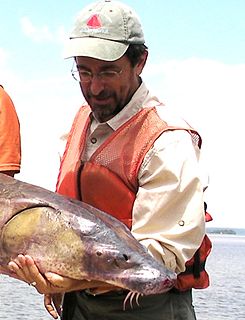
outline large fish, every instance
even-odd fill
[[[168,270],[149,255],[146,250],[132,235],[128,228],[118,220],[103,212],[79,201],[64,197],[58,194],[40,187],[23,182],[0,173],[0,272],[12,276],[7,267],[8,262],[19,254],[28,254],[33,257],[41,273],[54,272],[64,276],[76,279],[98,280],[127,289],[132,293],[148,295],[166,292],[174,286],[176,278],[176,274]]]

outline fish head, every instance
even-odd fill
[[[164,293],[173,287],[176,281],[176,273],[167,269],[164,265],[157,261],[147,252],[146,248],[137,241],[125,225],[118,227],[118,223],[116,220],[113,228],[107,226],[100,222],[100,229],[94,229],[94,233],[91,240],[86,242],[84,267],[88,273],[88,278],[100,280],[131,291],[141,293],[145,295]]]

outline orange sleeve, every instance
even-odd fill
[[[18,117],[13,103],[11,99],[7,93],[6,93],[2,87],[0,87],[0,171],[9,171],[7,170],[19,172],[20,171],[21,155],[20,125]]]

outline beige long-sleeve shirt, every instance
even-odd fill
[[[132,233],[148,250],[155,258],[177,273],[184,271],[186,261],[190,259],[200,245],[205,233],[203,194],[203,187],[200,178],[201,174],[198,161],[200,150],[192,142],[190,134],[183,130],[166,131],[156,140],[153,146],[146,155],[140,169],[138,178],[139,187],[133,209]],[[170,125],[181,126],[185,125],[184,121],[171,114],[167,107],[162,105],[156,97],[151,96],[143,82],[130,101],[120,113],[105,123],[99,123],[96,119],[92,119],[90,130],[87,141],[85,155],[85,160],[89,158],[98,147],[118,128],[142,108],[157,105],[157,111],[161,118]]]

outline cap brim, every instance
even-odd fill
[[[130,44],[125,44],[120,42],[103,39],[99,38],[91,37],[83,37],[81,38],[72,38],[66,43],[64,53],[64,58],[68,58],[80,56],[84,56],[106,61],[114,61],[118,59],[123,56],[127,49]]]

